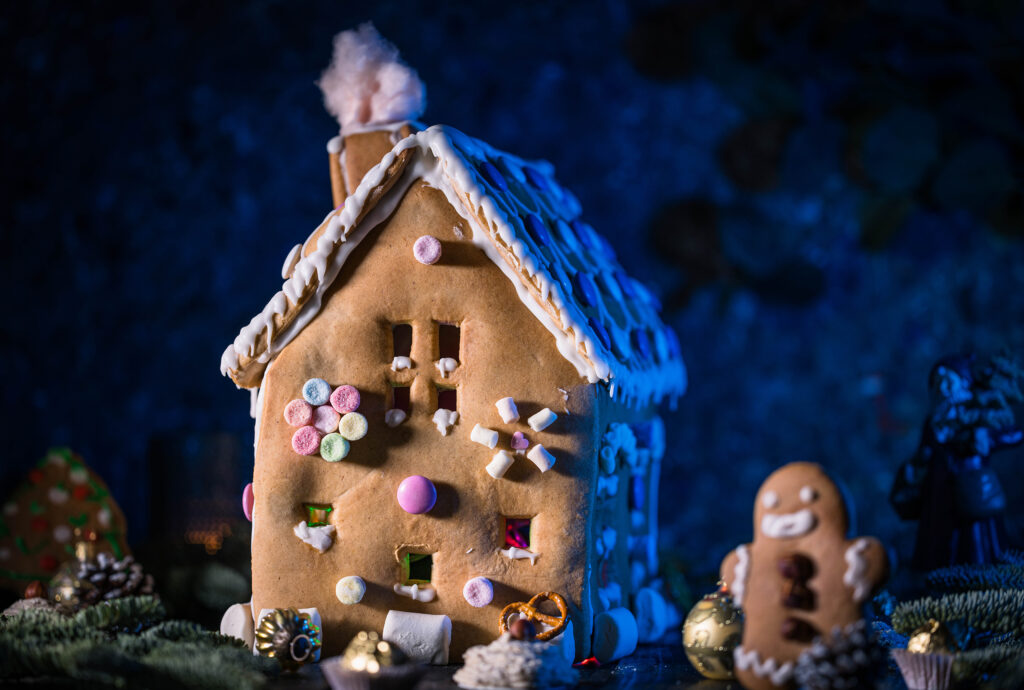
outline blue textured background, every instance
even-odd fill
[[[912,527],[898,523],[886,500],[894,468],[913,451],[925,411],[927,373],[933,361],[948,352],[1024,345],[1024,202],[1020,186],[1024,147],[1024,21],[1015,3],[989,2],[970,12],[955,2],[874,3],[760,2],[473,3],[455,10],[430,2],[374,3],[371,9],[335,2],[187,2],[147,9],[133,3],[86,10],[77,3],[17,4],[0,19],[4,103],[2,237],[6,291],[0,346],[4,418],[3,483],[8,488],[49,444],[71,444],[107,479],[130,517],[132,539],[144,540],[148,527],[147,450],[152,439],[223,430],[251,443],[248,399],[216,371],[222,349],[279,286],[281,260],[331,208],[325,144],[338,128],[322,108],[315,80],[329,61],[332,34],[371,18],[428,84],[427,123],[448,123],[523,157],[547,157],[583,203],[586,218],[611,241],[628,271],[652,284],[681,338],[692,387],[669,420],[671,451],[664,478],[663,541],[697,571],[708,571],[733,544],[749,538],[752,494],[769,469],[791,459],[819,460],[847,484],[858,504],[862,527],[906,551]],[[1024,504],[1017,451],[996,458],[1011,503]]]

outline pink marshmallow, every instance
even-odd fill
[[[513,450],[524,450],[529,447],[529,441],[521,431],[517,431],[513,433],[510,445]]]
[[[294,451],[301,455],[313,455],[318,452],[321,440],[321,435],[319,431],[312,426],[303,426],[296,431],[292,438],[292,446]]]
[[[252,522],[252,514],[254,502],[253,484],[250,482],[245,487],[243,491],[242,500],[243,513],[248,521]]]
[[[333,432],[337,430],[340,419],[340,415],[331,405],[322,405],[314,409],[313,414],[312,424],[320,433],[325,435]]]
[[[335,389],[330,397],[330,404],[339,414],[344,414],[356,411],[360,405],[361,397],[358,389],[350,385],[342,385]]]
[[[479,608],[488,605],[493,601],[494,593],[493,584],[487,578],[481,577],[474,577],[467,581],[464,586],[463,593],[465,599],[471,606]]]
[[[284,414],[284,420],[291,426],[300,427],[305,426],[310,424],[313,417],[313,407],[303,399],[294,399],[285,407]]]
[[[428,265],[434,264],[441,258],[442,248],[440,241],[434,237],[429,235],[425,235],[418,238],[414,244],[413,253],[416,260],[423,264]]]

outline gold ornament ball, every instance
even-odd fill
[[[375,631],[362,631],[357,634],[348,645],[341,660],[342,667],[351,671],[364,672],[375,676],[384,668],[400,665],[406,663],[406,656],[398,647],[387,641],[381,639]]]
[[[295,671],[304,664],[314,660],[321,645],[321,632],[319,626],[314,625],[309,614],[299,612],[292,609],[274,609],[261,620],[255,632],[255,649],[261,655],[276,659],[285,671]]]
[[[945,625],[934,619],[930,619],[928,622],[914,630],[908,642],[907,651],[920,654],[951,654],[956,650],[951,635]]]
[[[733,651],[740,644],[743,628],[743,615],[730,596],[723,592],[715,592],[707,595],[692,608],[686,618],[683,628],[683,646],[688,659],[697,671],[707,678],[715,680],[729,680],[734,678],[733,661]]]

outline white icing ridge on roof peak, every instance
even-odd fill
[[[650,290],[624,272],[607,240],[579,218],[581,208],[577,198],[554,179],[554,168],[547,162],[522,160],[449,127],[433,126],[402,139],[365,177],[341,207],[327,216],[315,247],[304,246],[303,255],[282,288],[225,351],[220,368],[226,374],[237,369],[239,355],[254,356],[257,341],[266,330],[267,347],[258,360],[266,363],[317,314],[323,295],[356,245],[373,227],[387,219],[413,182],[419,178],[441,191],[472,230],[472,239],[512,282],[520,299],[555,338],[560,353],[591,383],[606,382],[613,399],[631,405],[645,405],[681,395],[686,388],[686,374],[676,334],[659,319],[660,304]],[[396,157],[410,149],[413,156],[402,177],[357,226],[353,227],[373,189],[379,186]],[[273,333],[273,316],[293,307],[314,274],[319,279],[315,294],[300,306],[296,319],[280,333]]]

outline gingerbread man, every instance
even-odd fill
[[[837,626],[844,627],[862,619],[862,606],[885,578],[888,567],[886,553],[880,542],[872,537],[846,538],[849,522],[846,506],[837,486],[816,463],[790,463],[772,473],[761,486],[755,499],[753,543],[739,546],[724,559],[720,574],[746,616],[742,640],[734,655],[736,676],[744,687],[753,690],[794,687],[793,674],[798,657],[816,637],[827,633]]]

